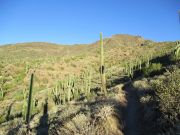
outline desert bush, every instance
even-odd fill
[[[178,102],[180,98],[179,91],[180,93],[180,70],[176,68],[171,71],[172,72],[169,71],[163,74],[163,77],[155,77],[149,81],[145,81],[146,82],[144,85],[144,81],[136,81],[133,85],[136,89],[141,90],[139,91],[143,90],[143,92],[139,92],[138,96],[139,96],[140,101],[141,105],[141,109],[143,113],[141,119],[141,123],[143,126],[143,132],[150,134],[148,135],[155,134],[167,134],[171,131],[175,131],[174,129],[176,125],[176,123],[180,123],[180,103]],[[171,134],[175,134],[176,133],[169,133]]]
[[[176,123],[176,122],[180,122],[180,105],[179,101],[180,97],[180,70],[175,70],[165,79],[156,81],[152,83],[152,87],[154,88],[156,96],[156,100],[157,100],[159,105],[158,107],[161,113],[161,116],[157,119],[159,127],[163,130],[167,128],[174,127]]]
[[[5,114],[4,114],[0,116],[0,123],[2,123],[6,121],[6,117]]]
[[[0,99],[3,99],[7,91],[7,90],[11,84],[9,83],[8,83],[11,78],[7,75],[4,73],[4,75],[3,73],[1,77],[0,75]]]
[[[144,72],[142,73],[146,76],[149,76],[155,73],[160,71],[162,68],[162,64],[158,63],[152,63],[149,65],[144,67],[142,71]]]
[[[133,86],[135,89],[142,90],[150,90],[151,89],[149,84],[146,78],[143,78],[145,79],[135,81],[133,84]]]

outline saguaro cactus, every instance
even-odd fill
[[[92,75],[92,73],[90,69],[89,69],[82,74],[82,75],[84,86],[84,88],[83,86],[81,91],[86,95],[86,96],[88,100],[90,95],[91,89],[92,85],[91,87]]]
[[[71,99],[71,90],[72,86],[71,88],[72,83],[72,79],[70,75],[69,75],[67,79],[67,97],[68,103]]]
[[[2,99],[3,101],[5,94],[5,87],[4,87],[7,81],[5,73],[2,74],[4,75],[0,76],[0,99]]]
[[[88,81],[87,94],[88,99],[91,91],[91,84],[92,78],[92,74],[91,69],[88,74]]]
[[[105,72],[104,59],[104,51],[103,40],[102,33],[100,33],[100,68],[101,82],[101,91],[104,92],[105,96],[107,95],[106,84]]]
[[[29,128],[29,124],[31,115],[31,106],[32,96],[33,82],[34,75],[32,72],[31,76],[30,85],[29,93],[28,102],[27,113],[26,118],[26,122],[28,125]]]
[[[178,58],[180,54],[180,44],[178,44],[175,48],[175,57]]]
[[[60,98],[61,94],[60,96],[60,89],[61,83],[60,81],[57,85],[56,83],[55,89],[54,87],[52,91],[53,95],[53,99],[56,105],[60,104],[61,96]]]

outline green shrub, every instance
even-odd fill
[[[166,79],[155,81],[157,82],[152,83],[152,85],[155,91],[156,97],[157,102],[158,100],[158,107],[161,113],[161,116],[156,120],[159,122],[157,122],[160,127],[169,127],[169,128],[174,126],[176,122],[180,122],[180,101],[179,103],[180,95],[180,70],[174,70]]]
[[[15,93],[14,97],[17,101],[21,101],[23,98],[23,92],[21,91],[17,91],[19,92]]]
[[[50,66],[46,68],[48,69],[47,70],[55,71],[53,70],[55,69],[51,66]]]
[[[158,63],[152,63],[149,65],[144,67],[143,70],[142,70],[144,75],[146,76],[150,76],[151,74],[159,72],[162,68],[162,64]]]
[[[0,123],[6,122],[6,116],[4,115],[0,115]]]
[[[71,63],[72,68],[73,67],[77,67],[77,65],[73,63]]]

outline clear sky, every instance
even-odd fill
[[[99,32],[103,32],[104,36],[108,37],[114,34],[127,34],[140,35],[148,39],[151,39],[157,41],[171,41],[180,39],[180,24],[178,16],[178,10],[180,10],[180,0],[0,0],[0,44],[5,44],[10,43],[43,41],[48,42],[60,43],[64,44],[87,43],[91,43],[99,39]]]

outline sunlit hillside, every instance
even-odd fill
[[[175,133],[179,122],[180,111],[180,107],[178,102],[180,89],[179,62],[179,55],[175,57],[175,48],[179,42],[156,42],[145,39],[139,36],[135,36],[118,34],[103,40],[104,47],[105,73],[106,78],[107,96],[101,90],[100,65],[100,40],[90,44],[70,45],[62,45],[51,43],[40,42],[22,43],[0,46],[0,124],[0,134],[25,134],[26,130],[26,126],[25,122],[27,113],[27,102],[30,84],[31,74],[34,73],[33,85],[31,117],[29,131],[33,134],[62,134],[105,134],[109,135],[112,134],[119,135],[130,132],[126,130],[129,129],[135,130],[129,122],[131,118],[135,122],[139,123],[136,128],[142,130],[137,132],[147,133],[146,135],[158,133]],[[172,100],[172,105],[166,105],[167,100]],[[171,83],[173,78],[175,84]],[[132,106],[137,107],[131,110]],[[138,117],[131,116],[131,113]],[[167,86],[166,82],[170,83]],[[169,90],[165,91],[166,87]],[[144,126],[143,130],[140,127]]]

